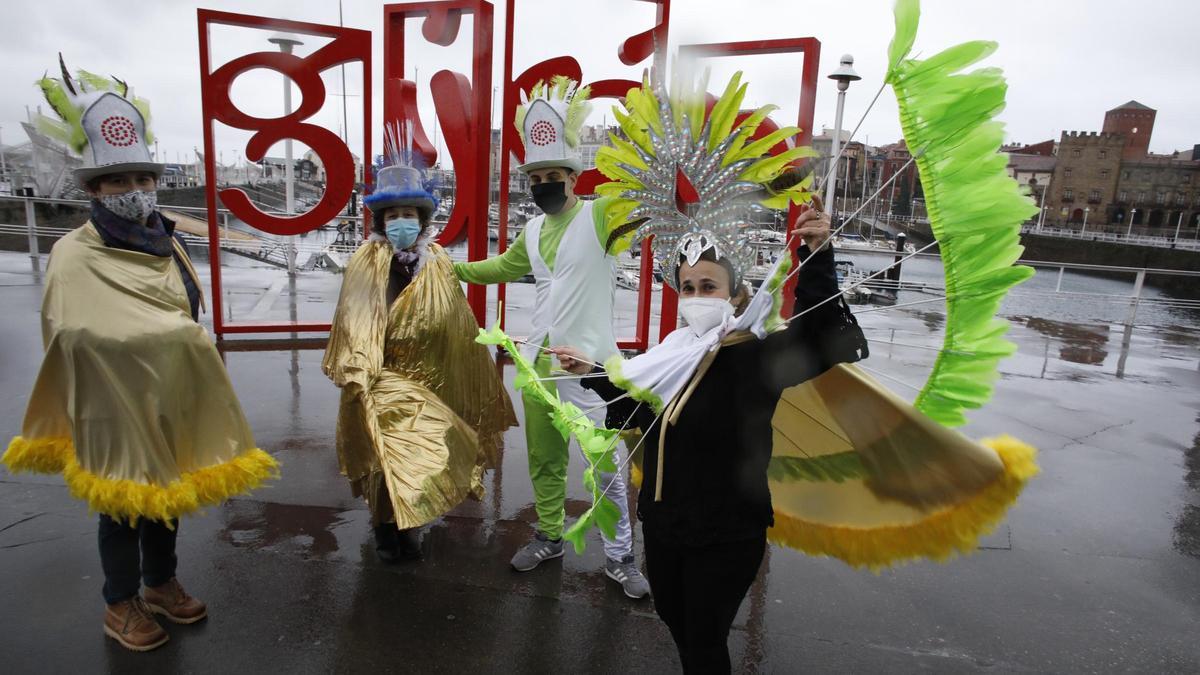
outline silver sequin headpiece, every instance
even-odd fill
[[[707,76],[697,80],[689,76],[676,76],[669,90],[657,71],[640,88],[628,91],[623,110],[613,109],[628,140],[612,136],[613,147],[600,148],[596,166],[613,181],[597,187],[597,192],[615,198],[607,214],[611,223],[609,249],[614,252],[653,235],[653,253],[667,284],[676,287],[676,273],[681,257],[693,265],[707,249],[732,264],[738,284],[755,262],[756,252],[749,239],[751,211],[784,207],[807,199],[807,181],[776,194],[763,188],[799,158],[812,156],[811,149],[792,147],[772,157],[769,149],[795,135],[800,129],[786,127],[752,140],[755,131],[773,108],[768,106],[738,119],[745,88],[737,73],[709,112],[706,102]]]

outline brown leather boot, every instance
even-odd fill
[[[179,624],[190,624],[204,619],[207,615],[206,605],[201,601],[189,595],[182,587],[175,577],[168,582],[158,587],[146,587],[143,592],[143,597],[150,610],[165,617],[171,622]]]
[[[107,606],[103,625],[104,633],[128,649],[140,652],[150,651],[166,643],[169,638],[141,597],[136,596],[131,599]]]

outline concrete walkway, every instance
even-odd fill
[[[650,601],[630,601],[601,573],[602,553],[595,534],[586,552],[520,575],[507,568],[508,557],[531,536],[532,501],[520,428],[507,434],[503,465],[489,476],[483,502],[468,502],[423,532],[424,561],[387,568],[374,559],[367,513],[338,474],[333,448],[337,391],[320,373],[318,351],[228,352],[227,363],[259,444],[281,460],[284,475],[271,487],[182,522],[179,575],[189,591],[210,603],[210,619],[195,626],[169,626],[171,643],[148,655],[128,653],[103,636],[95,517],[69,496],[58,477],[0,474],[0,643],[4,672],[526,672],[665,673],[679,670],[674,648]],[[917,563],[876,576],[772,547],[730,638],[736,670],[748,672],[1196,672],[1200,656],[1200,328],[1077,324],[1024,315],[1013,320],[1020,353],[1006,362],[996,396],[965,431],[974,437],[1008,432],[1039,447],[1042,470],[1000,529],[973,556],[944,565]],[[0,436],[16,435],[40,358],[39,283],[29,272],[28,256],[0,253]],[[894,343],[936,345],[940,321],[934,313],[898,311],[862,315],[872,346],[871,367],[908,382],[921,383],[933,354]],[[572,466],[571,513],[583,511],[578,461]]]

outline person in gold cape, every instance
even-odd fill
[[[398,150],[401,131],[386,137],[393,165],[380,170],[375,191],[363,201],[373,211],[373,232],[348,263],[323,364],[324,371],[341,390],[336,447],[342,472],[349,479],[354,496],[362,496],[370,508],[378,555],[385,563],[420,557],[416,529],[459,505],[467,496],[483,497],[482,472],[496,464],[503,431],[517,423],[511,402],[486,348],[474,342],[478,329],[445,249],[430,240],[430,219],[438,204],[420,170],[411,164],[412,153]]]
[[[220,357],[197,318],[203,300],[195,270],[171,222],[156,210],[156,183],[163,166],[150,161],[143,101],[128,96],[128,86],[80,71],[76,82],[63,67],[63,80],[43,78],[40,86],[64,122],[62,130],[85,160],[74,176],[91,197],[91,219],[55,243],[48,264],[42,309],[42,325],[45,353],[19,436],[12,441],[2,459],[10,470],[62,473],[71,494],[100,514],[99,543],[106,604],[103,631],[128,649],[148,652],[169,639],[153,615],[158,614],[175,623],[191,624],[208,616],[205,604],[189,595],[175,577],[178,517],[255,487],[278,470],[275,460],[257,448]]]

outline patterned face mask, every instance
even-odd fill
[[[133,190],[122,194],[102,195],[97,198],[102,205],[118,217],[143,225],[157,206],[157,191],[147,191]]]

